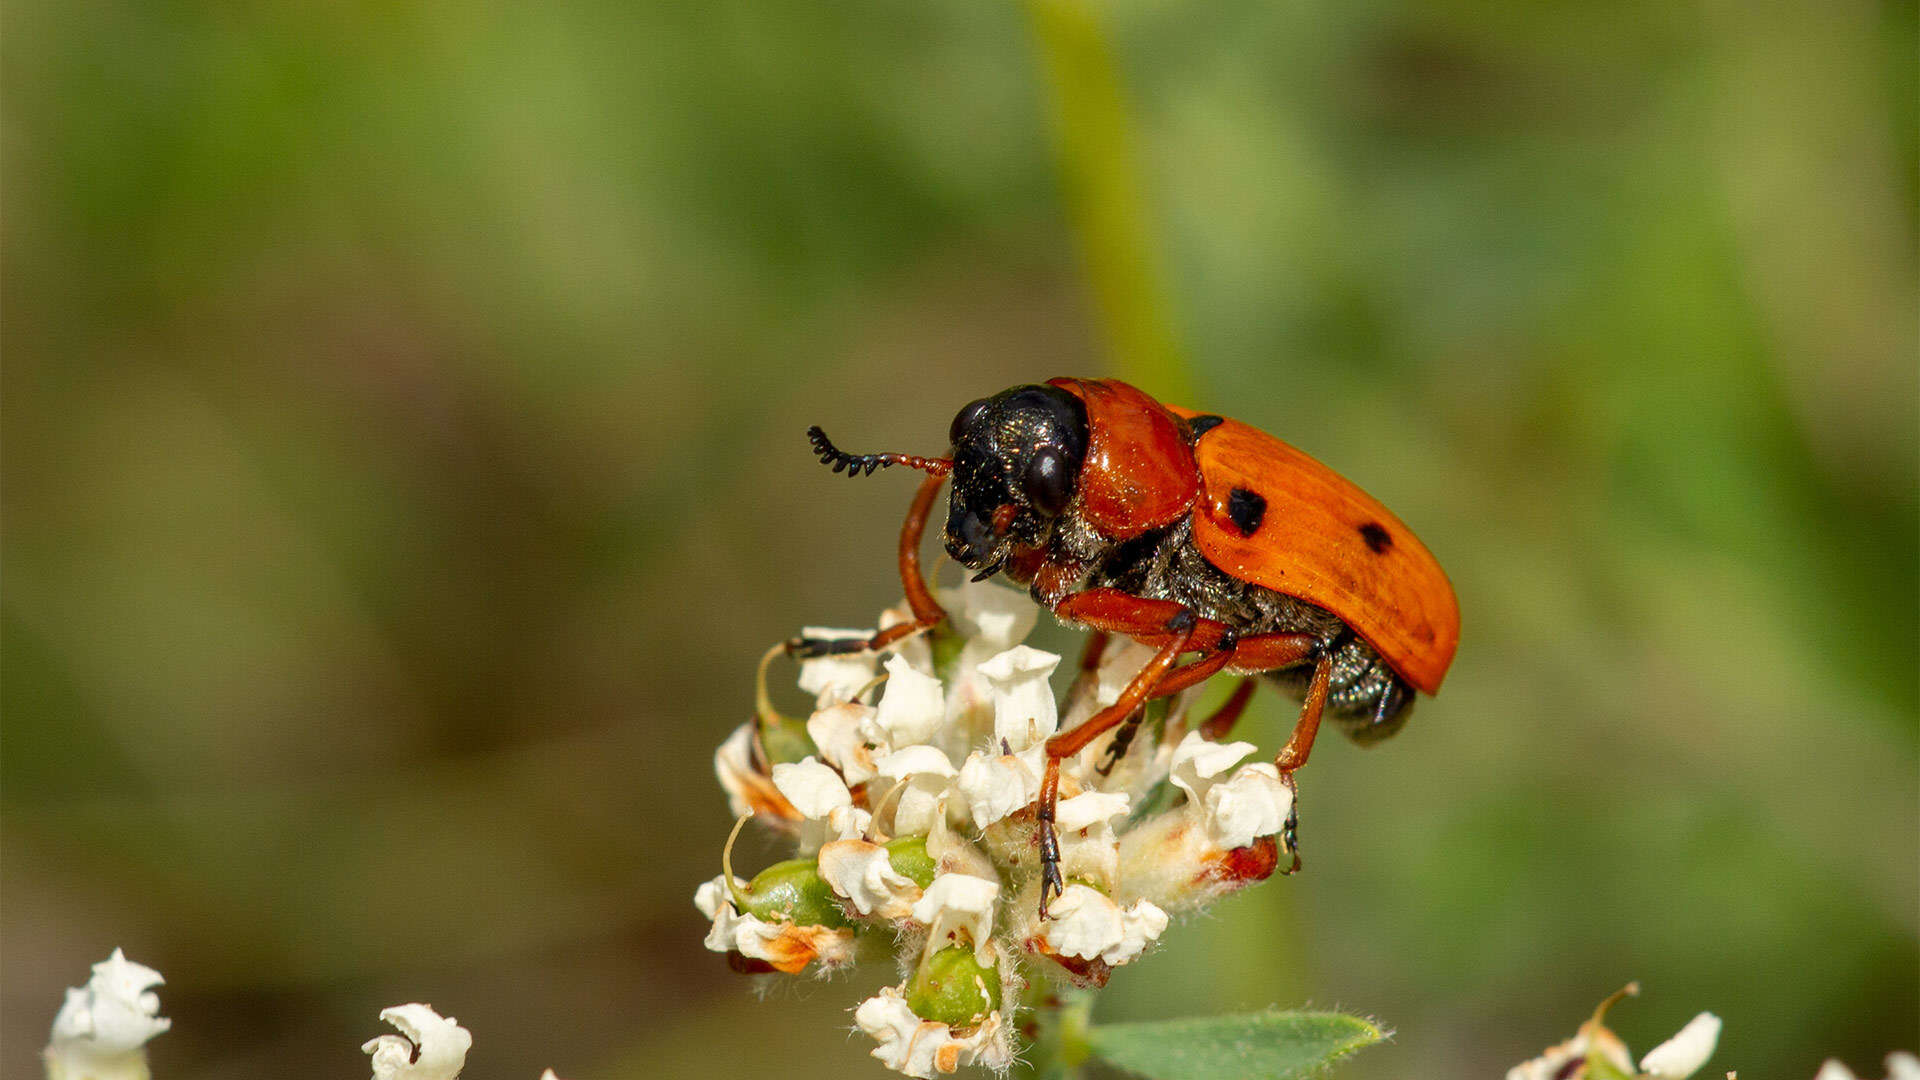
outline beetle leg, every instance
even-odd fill
[[[1061,760],[1083,750],[1093,739],[1114,727],[1143,706],[1155,685],[1172,669],[1179,654],[1189,648],[1199,622],[1189,610],[1174,604],[1178,611],[1159,628],[1164,643],[1154,657],[1136,674],[1113,703],[1071,730],[1053,735],[1045,744],[1047,757],[1037,812],[1039,825],[1042,866],[1040,918],[1047,918],[1048,901],[1062,892],[1064,887],[1059,871],[1059,847],[1054,825]]]
[[[1317,662],[1304,699],[1301,712],[1289,741],[1276,757],[1275,764],[1283,776],[1294,772],[1305,764],[1316,737],[1329,691],[1333,660],[1333,650],[1327,650],[1322,653]]]
[[[1318,642],[1313,636],[1304,634],[1265,634],[1235,641],[1231,647],[1202,657],[1172,670],[1154,687],[1152,699],[1164,698],[1199,684],[1229,666],[1241,671],[1252,672],[1287,666],[1311,652]],[[1209,740],[1217,740],[1230,730],[1251,697],[1253,684],[1250,678],[1201,728]],[[1102,777],[1108,775],[1125,753],[1143,719],[1143,713],[1135,713],[1119,731],[1097,770]]]
[[[1223,649],[1204,654],[1199,658],[1172,670],[1154,688],[1151,697],[1157,699],[1170,696],[1199,684],[1226,667],[1233,660],[1234,652],[1230,649]]]
[[[1141,598],[1115,588],[1101,587],[1086,590],[1070,595],[1052,607],[1053,614],[1064,621],[1081,624],[1096,630],[1123,634],[1150,645],[1161,645],[1171,637],[1170,624],[1184,615],[1194,620],[1193,630],[1185,649],[1211,652],[1229,638],[1229,627],[1217,621],[1195,617],[1187,607],[1174,601]]]
[[[802,659],[838,654],[880,650],[906,637],[937,625],[947,616],[925,581],[920,564],[920,546],[934,503],[944,479],[944,474],[931,474],[921,483],[902,527],[898,548],[899,570],[912,618],[881,630],[868,639],[838,639],[792,638],[785,644],[789,655]]]

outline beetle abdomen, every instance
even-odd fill
[[[1407,720],[1416,694],[1412,686],[1392,669],[1366,641],[1350,636],[1336,646],[1325,713],[1339,723],[1346,736],[1361,744],[1371,744],[1397,733]],[[1269,678],[1296,698],[1304,696],[1313,665],[1305,664],[1266,673]]]

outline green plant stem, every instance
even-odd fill
[[[1050,96],[1050,114],[1064,193],[1116,373],[1163,399],[1193,401],[1188,368],[1173,325],[1158,264],[1156,236],[1132,146],[1130,120],[1110,49],[1091,0],[1026,0]]]
[[[1094,995],[1091,991],[1053,988],[1043,981],[1037,981],[1029,987],[1027,1005],[1036,1028],[1035,1037],[1016,1073],[1025,1080],[1077,1080],[1081,1075],[1081,1067],[1092,1055],[1088,1037]]]

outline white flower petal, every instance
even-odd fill
[[[848,786],[839,774],[815,757],[810,756],[797,763],[781,763],[774,766],[772,772],[773,784],[803,816],[812,819],[825,819],[835,808],[852,806],[852,799]]]
[[[1061,832],[1074,832],[1107,822],[1128,812],[1130,801],[1128,794],[1115,792],[1088,791],[1059,801],[1056,807],[1056,825]]]
[[[754,722],[750,721],[739,726],[715,752],[714,762],[715,772],[728,797],[730,811],[736,818],[752,814],[788,828],[801,816],[777,789],[766,774],[759,772],[753,765]]]
[[[837,894],[847,899],[860,914],[892,919],[902,919],[911,916],[913,905],[921,898],[922,890],[911,879],[893,869],[887,848],[863,840],[849,839],[826,844],[819,852],[820,875]]]
[[[914,669],[905,658],[895,655],[886,662],[888,678],[875,715],[861,732],[867,741],[890,748],[928,742],[939,729],[945,718],[943,690],[939,680]]]
[[[847,701],[875,678],[876,653],[854,653],[824,656],[800,661],[798,683],[802,690],[815,696],[817,707],[821,708]],[[872,636],[873,631],[814,627],[806,627],[801,630],[801,637],[828,640],[865,639]]]
[[[1025,591],[1007,588],[996,583],[967,581],[956,590],[942,590],[942,599],[948,606],[955,630],[967,639],[967,645],[985,649],[988,655],[1010,648],[1024,639],[1036,623],[1039,610]]]
[[[1006,1023],[998,1012],[992,1013],[971,1032],[958,1035],[946,1024],[923,1020],[912,1012],[900,987],[889,987],[860,1004],[855,1011],[856,1025],[878,1043],[871,1055],[896,1072],[925,1080],[953,1073],[965,1065],[977,1065],[1002,1072],[1013,1062],[1012,1043]]]
[[[876,763],[877,775],[890,784],[888,790],[878,797],[877,807],[892,806],[891,832],[895,835],[925,835],[945,816],[950,781],[956,772],[944,752],[933,746],[914,745],[883,756]]]
[[[1230,769],[1258,747],[1247,742],[1216,743],[1204,739],[1198,731],[1188,733],[1176,747],[1171,760],[1171,781],[1188,793],[1190,799],[1197,802],[1202,798],[1208,781]]]
[[[721,907],[731,902],[731,892],[727,887],[726,875],[720,875],[700,885],[696,891],[694,903],[704,916],[710,920],[717,918]],[[750,885],[747,880],[735,877],[732,882],[743,891]]]
[[[1245,766],[1228,780],[1214,784],[1206,790],[1203,802],[1203,820],[1209,836],[1220,848],[1230,850],[1251,844],[1256,838],[1278,834],[1282,830],[1293,804],[1293,793],[1290,783],[1282,780],[1274,765],[1262,762]]]
[[[1920,1080],[1920,1058],[1911,1053],[1897,1050],[1887,1056],[1885,1063],[1889,1075],[1887,1080]]]
[[[402,1035],[382,1035],[364,1044],[362,1050],[370,1055],[373,1080],[455,1080],[464,1066],[465,1056],[472,1046],[472,1035],[451,1017],[442,1017],[428,1005],[413,1003],[381,1010],[380,1019],[400,1031]]]
[[[861,733],[871,723],[876,711],[873,707],[854,702],[845,702],[821,709],[812,714],[806,724],[809,736],[819,750],[821,758],[838,769],[849,786],[864,782],[875,774],[873,755]]]
[[[995,739],[1013,751],[1025,750],[1052,735],[1058,727],[1057,705],[1048,679],[1059,662],[1059,656],[1019,645],[980,663],[979,672],[988,682],[992,690],[995,713]]]
[[[1641,1071],[1659,1080],[1684,1080],[1702,1067],[1714,1052],[1722,1025],[1721,1019],[1709,1012],[1702,1012],[1695,1017],[1676,1035],[1647,1053],[1641,1061]]]
[[[1008,755],[988,755],[976,752],[962,766],[955,786],[967,803],[969,813],[976,828],[983,829],[1033,803],[1038,798],[1041,776],[1020,757]]]
[[[959,944],[971,943],[981,964],[988,962],[987,950],[991,940],[993,910],[1000,888],[998,881],[957,873],[938,875],[912,910],[913,919],[929,926],[928,953],[947,946],[950,939]]]
[[[947,778],[955,777],[956,772],[945,752],[935,747],[927,745],[912,745],[878,757],[875,763],[876,775],[888,779],[904,779],[920,774],[927,774]]]

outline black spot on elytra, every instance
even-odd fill
[[[1383,526],[1376,522],[1369,522],[1359,527],[1358,531],[1371,551],[1377,554],[1382,554],[1392,547],[1392,538]]]
[[[1224,422],[1224,418],[1210,413],[1189,418],[1188,423],[1191,441],[1196,441],[1207,432]]]
[[[1250,537],[1258,528],[1263,519],[1267,504],[1265,498],[1250,489],[1235,487],[1230,493],[1227,505],[1228,515],[1244,536]]]

